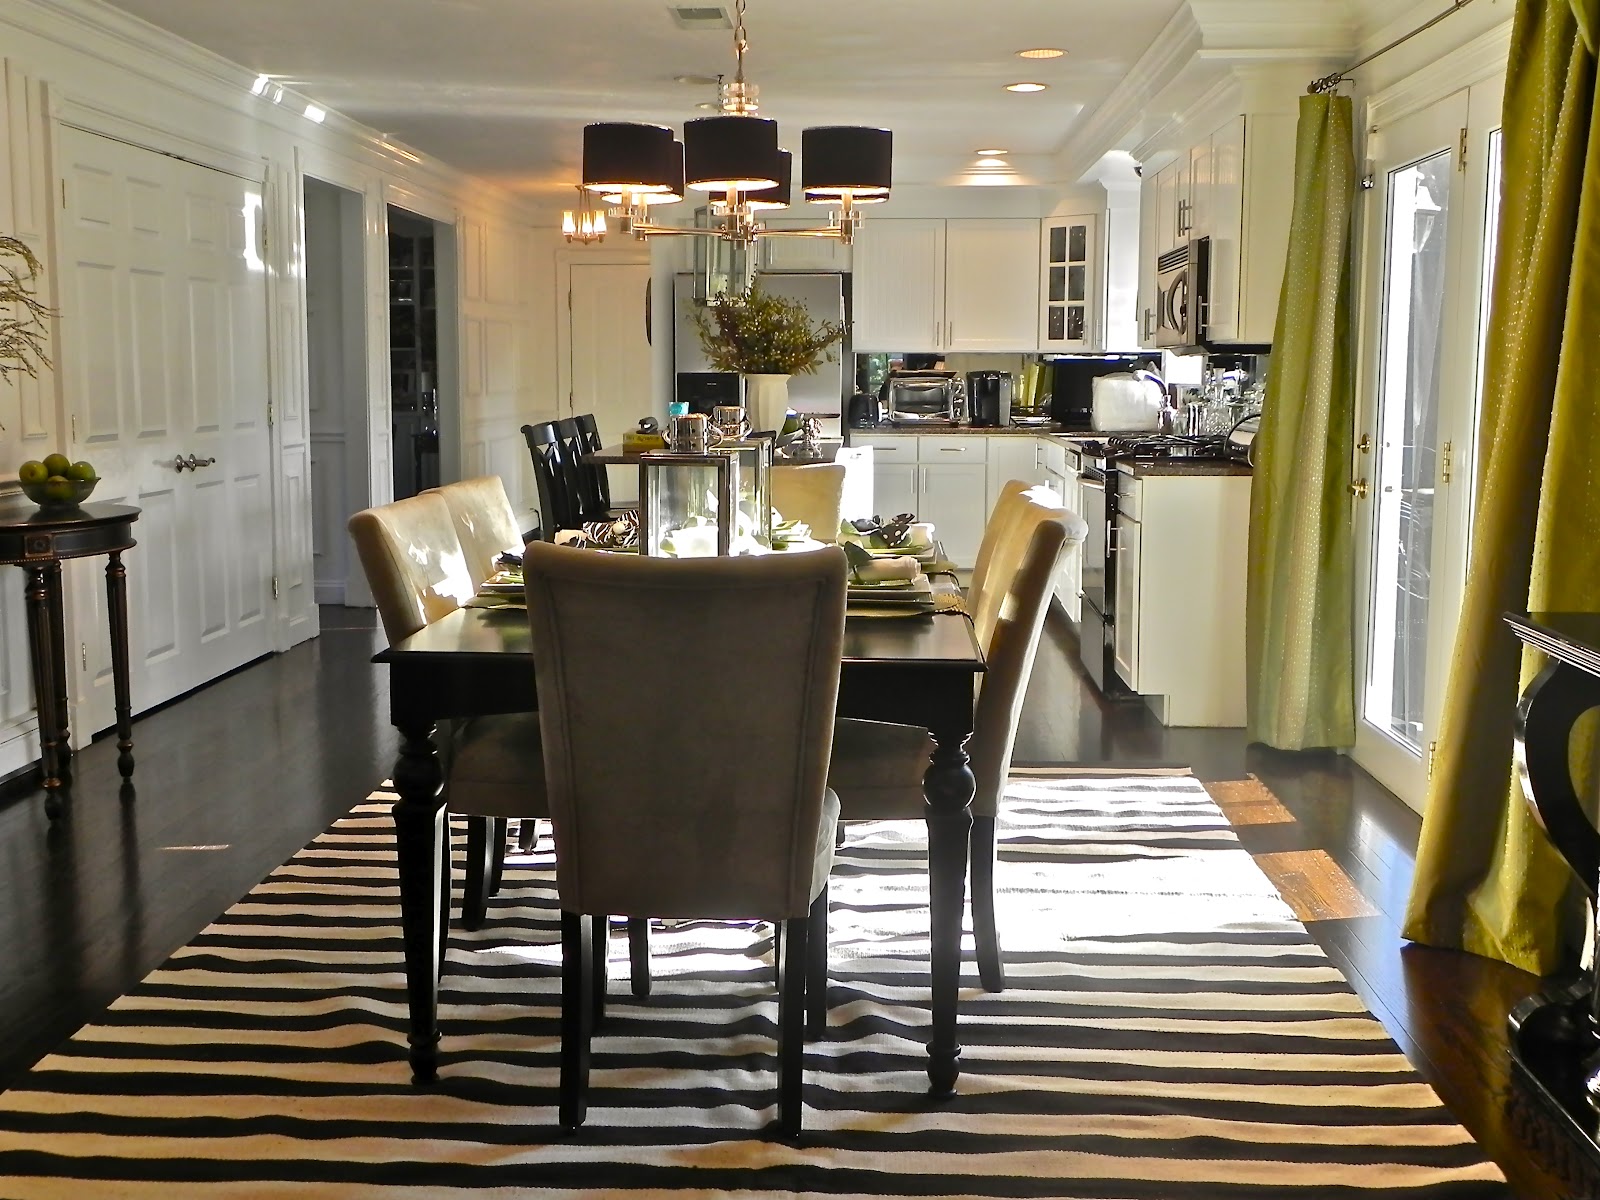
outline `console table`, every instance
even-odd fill
[[[22,567],[27,575],[26,595],[29,643],[34,678],[46,814],[54,819],[62,813],[61,791],[71,783],[71,770],[61,562],[76,558],[107,554],[106,581],[118,740],[118,770],[125,781],[133,773],[126,576],[121,554],[136,545],[131,529],[141,510],[114,504],[89,504],[64,514],[46,515],[23,496],[0,499],[0,563]]]
[[[1544,830],[1587,890],[1591,911],[1600,892],[1600,836],[1579,802],[1569,764],[1569,743],[1574,724],[1585,712],[1600,706],[1600,613],[1507,614],[1505,619],[1520,640],[1550,656],[1551,662],[1528,687],[1518,704],[1516,724],[1516,763],[1524,792]],[[1522,1000],[1509,1015],[1511,1052],[1517,1071],[1566,1122],[1592,1164],[1600,1165],[1600,991],[1590,970],[1573,981]]]

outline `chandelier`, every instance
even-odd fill
[[[758,236],[832,237],[850,244],[862,218],[857,206],[888,200],[891,185],[892,132],[862,126],[821,126],[801,131],[800,185],[806,201],[833,206],[827,226],[799,229],[768,229],[757,214],[791,204],[792,166],[791,153],[779,148],[777,122],[758,116],[758,87],[745,79],[744,58],[748,45],[744,23],[746,0],[735,0],[734,46],[737,67],[732,82],[718,85],[720,115],[686,121],[680,142],[666,126],[626,122],[597,122],[584,127],[582,189],[601,194],[620,230],[641,239],[652,236],[711,236],[747,245]],[[652,222],[651,207],[683,200],[687,188],[710,193],[711,228],[689,228]]]
[[[579,208],[562,212],[562,233],[568,243],[577,242],[585,245],[603,240],[607,232],[606,215],[603,211],[591,208],[589,195],[582,186],[577,186]]]

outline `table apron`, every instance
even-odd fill
[[[529,658],[520,656],[511,662],[496,662],[492,658],[438,663],[410,660],[389,663],[391,723],[402,727],[438,721],[447,718],[537,711],[537,701],[533,667]]]
[[[972,733],[976,674],[965,664],[944,670],[923,664],[907,665],[874,662],[843,664],[837,712],[838,716],[922,727],[946,737]]]

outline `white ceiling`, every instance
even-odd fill
[[[731,31],[684,31],[664,0],[113,0],[114,5],[454,166],[539,197],[557,195],[577,179],[582,125],[591,120],[645,120],[680,126],[715,89],[674,83],[674,75],[733,73]],[[1101,103],[1184,2],[1181,0],[749,0],[747,76],[761,88],[762,115],[778,119],[784,144],[797,149],[799,129],[818,123],[866,123],[894,130],[896,183],[947,183],[971,165],[978,147],[1004,146],[1027,178],[1051,178],[1053,157],[1082,117]],[[1014,52],[1035,45],[1068,49],[1061,60],[1027,62]],[[1049,83],[1050,90],[1033,95],[1008,94],[1001,86],[1019,79]]]

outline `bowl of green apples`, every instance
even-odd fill
[[[40,512],[49,515],[65,515],[74,512],[92,492],[100,479],[93,466],[86,461],[73,462],[61,453],[54,453],[42,460],[28,460],[18,468],[18,477],[24,494],[39,506]]]

